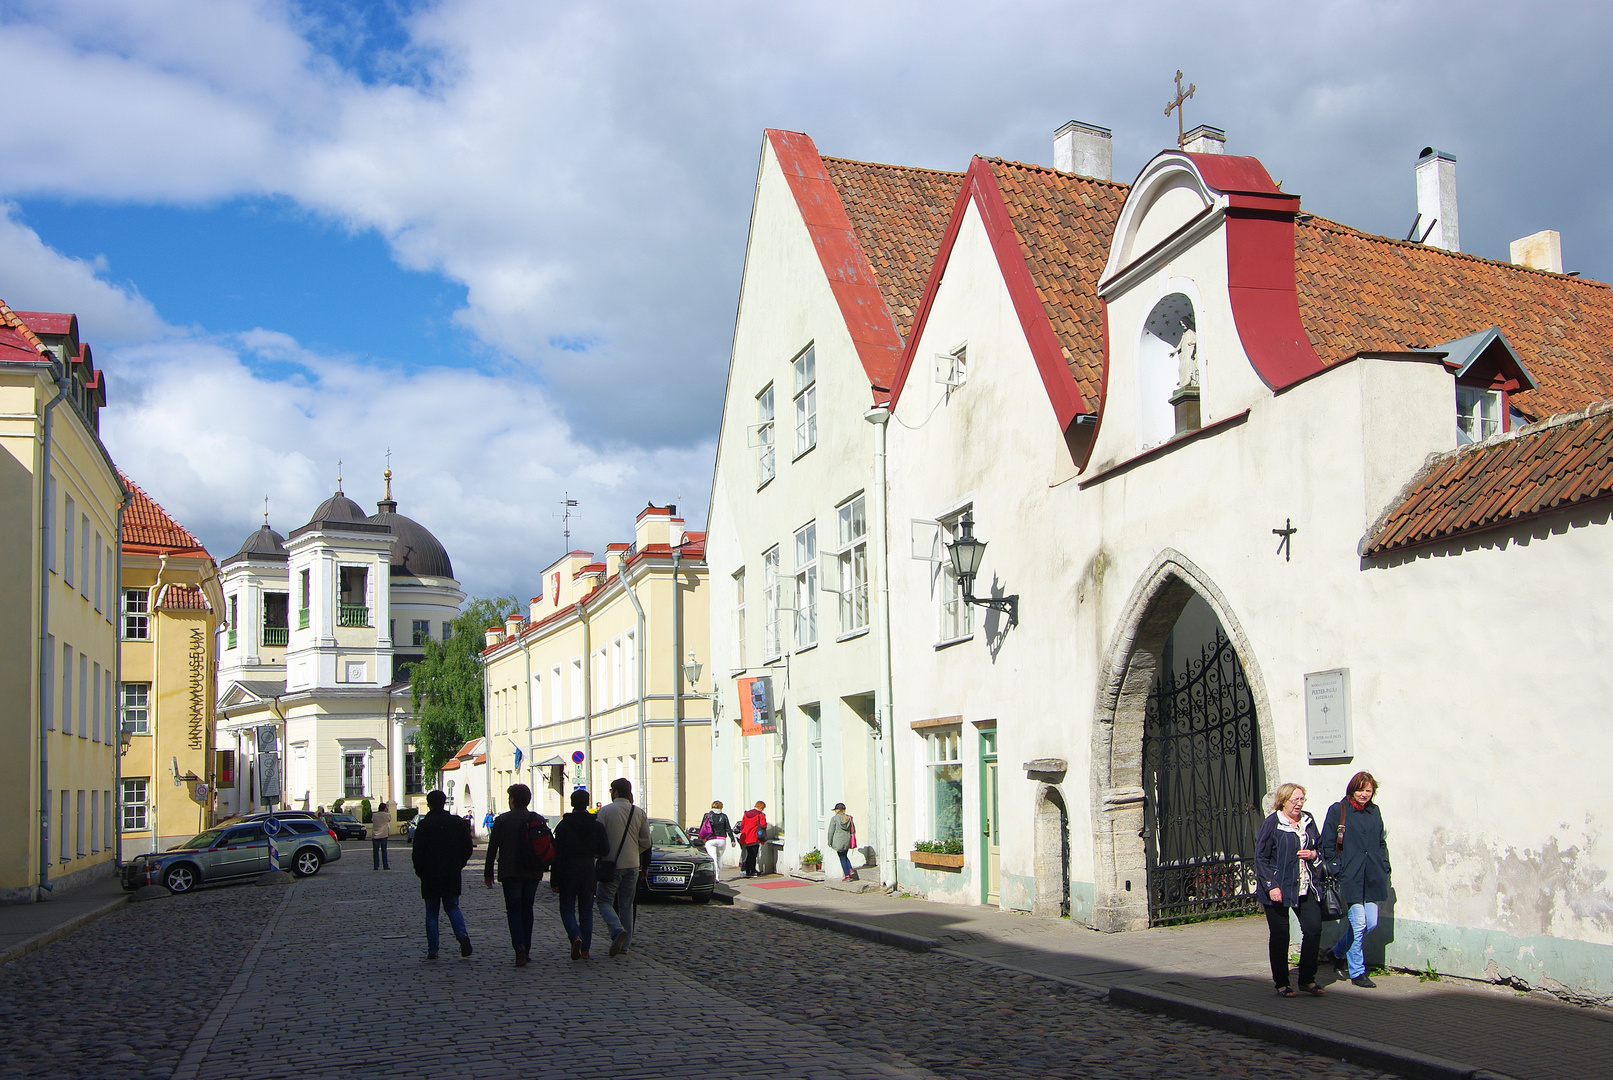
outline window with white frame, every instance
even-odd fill
[[[550,677],[550,723],[558,723],[564,718],[563,703],[562,670],[561,665],[557,664],[551,668]]]
[[[571,718],[582,718],[584,711],[584,657],[578,656],[571,661]]]
[[[593,703],[595,712],[601,712],[613,705],[609,698],[610,690],[608,659],[608,652],[604,646],[592,653],[592,676],[595,699]]]
[[[780,550],[776,546],[763,554],[764,620],[764,654],[769,660],[782,654],[779,627],[779,580]]]
[[[758,487],[764,485],[773,479],[776,471],[775,448],[775,414],[774,387],[770,383],[757,397],[757,423],[752,441],[758,451]]]
[[[70,644],[64,642],[62,650],[61,679],[61,697],[62,707],[61,728],[63,735],[70,735],[72,731],[73,671],[73,651]]]
[[[110,545],[105,547],[105,592],[103,604],[101,610],[106,621],[110,623],[114,621],[116,613],[115,605],[118,585],[116,571],[116,565]]]
[[[839,604],[839,634],[844,635],[867,628],[869,621],[868,592],[867,531],[865,496],[858,495],[837,508],[839,551],[837,561]]]
[[[1481,441],[1501,432],[1501,395],[1499,391],[1457,385],[1458,443],[1463,444]]]
[[[924,737],[928,778],[931,831],[933,840],[961,839],[963,830],[963,770],[961,760],[961,727],[948,727],[926,731]]]
[[[611,682],[614,703],[620,704],[626,701],[628,696],[626,690],[624,664],[624,640],[622,636],[618,636],[611,642]]]
[[[349,751],[343,753],[343,788],[344,798],[361,798],[365,796],[365,779],[367,754],[361,751]]]
[[[114,693],[114,674],[112,670],[108,669],[103,671],[104,686],[105,692],[104,697],[105,707],[106,741],[110,744],[116,744],[117,740],[113,728],[113,714],[116,708]]]
[[[71,795],[70,790],[62,789],[60,793],[60,809],[59,820],[60,824],[59,851],[60,862],[70,862],[69,843],[70,801]]]
[[[76,844],[75,849],[76,857],[82,858],[88,854],[86,821],[87,799],[87,792],[83,789],[77,789],[75,797],[76,832]]]
[[[959,579],[947,554],[947,545],[956,539],[960,532],[959,521],[968,512],[967,508],[940,521],[941,557],[939,564],[940,592],[940,615],[939,638],[942,642],[969,637],[974,631],[974,606],[964,601]]]
[[[530,690],[531,709],[530,726],[535,728],[543,723],[543,709],[544,705],[542,689],[542,677],[540,673],[532,675],[532,684]]]
[[[70,586],[74,583],[75,571],[75,539],[76,505],[71,496],[64,496],[63,559],[63,581]]]
[[[91,675],[91,694],[92,698],[90,724],[90,736],[93,742],[101,742],[102,688],[103,682],[99,663],[93,663]]]
[[[88,600],[89,592],[90,566],[90,522],[87,515],[80,515],[80,566],[79,589],[82,597]]]
[[[937,381],[944,386],[947,399],[967,382],[968,372],[967,345],[961,345],[948,353],[940,354],[936,357],[937,369]]]
[[[78,658],[79,662],[77,735],[82,738],[88,738],[89,674],[89,660],[87,654],[80,653]]]
[[[810,346],[792,362],[795,414],[795,456],[799,456],[814,447],[817,441],[816,393],[815,378],[815,348]]]
[[[735,648],[733,670],[739,671],[746,669],[746,631],[745,598],[745,571],[743,567],[734,573],[734,636]]]
[[[629,630],[624,636],[623,665],[624,671],[623,682],[624,692],[623,701],[635,701],[640,693],[638,678],[638,661],[636,631]]]
[[[100,836],[98,826],[100,807],[100,792],[92,788],[89,793],[89,813],[88,820],[89,842],[89,850],[92,854],[100,851]]]
[[[798,650],[818,643],[818,550],[815,521],[803,527],[795,533],[795,589],[796,623],[795,639]]]
[[[53,697],[55,682],[55,635],[47,635],[47,644],[45,656],[45,679],[44,696],[41,706],[45,719],[46,730],[55,730],[55,704]]]
[[[122,635],[125,640],[149,640],[149,595],[145,589],[124,589],[122,600]]]
[[[103,581],[103,550],[100,533],[96,531],[94,544],[95,562],[93,604],[95,610],[100,613],[102,605]]]
[[[125,778],[120,781],[121,791],[121,827],[123,831],[145,831],[148,827],[147,778]]]

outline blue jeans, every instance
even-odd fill
[[[624,932],[631,936],[633,925],[633,908],[640,869],[619,869],[613,881],[597,886],[596,895],[599,912],[604,921],[612,939]]]
[[[502,882],[507,919],[513,948],[518,952],[530,952],[531,939],[534,916],[533,907],[540,882],[536,880],[516,880]]]
[[[1347,960],[1350,979],[1364,975],[1366,970],[1363,949],[1364,938],[1376,927],[1378,920],[1378,905],[1372,902],[1350,905],[1346,914],[1345,925],[1340,937],[1332,949],[1333,957]]]
[[[388,838],[383,838],[372,839],[372,855],[374,863],[374,869],[389,869],[388,856]]]
[[[456,939],[468,937],[468,932],[460,906],[460,898],[456,897],[430,898],[425,900],[425,918],[429,954],[436,955],[439,950],[439,905],[446,910]]]
[[[581,940],[583,951],[590,951],[593,923],[594,890],[590,889],[587,893],[574,893],[562,891],[559,895],[559,907],[560,917],[568,936],[568,940]]]
[[[844,877],[850,877],[852,870],[847,850],[837,852],[842,868]]]

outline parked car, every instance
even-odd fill
[[[712,898],[716,882],[716,867],[701,844],[670,819],[651,819],[649,823],[652,844],[647,875],[641,876],[639,883],[639,896],[686,896],[696,903],[706,903]]]
[[[200,885],[259,875],[271,869],[269,841],[261,821],[228,824],[211,829],[168,851],[135,856],[122,868],[121,883],[125,890],[133,890],[149,884],[161,884],[175,894],[188,892]],[[288,869],[301,878],[317,873],[324,862],[340,859],[340,847],[320,822],[304,818],[279,819],[280,830],[274,838],[280,869]]]
[[[326,822],[339,840],[346,840],[353,839],[362,840],[366,838],[367,832],[365,827],[354,815],[343,813],[328,813],[326,817]]]
[[[264,820],[271,817],[281,820],[296,818],[323,822],[322,816],[316,812],[295,810],[282,810],[278,811],[261,811],[243,815],[233,816],[216,824],[223,825]]]

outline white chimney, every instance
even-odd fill
[[[1510,261],[1517,265],[1558,273],[1563,273],[1560,233],[1554,230],[1544,230],[1510,243]]]
[[[1054,146],[1054,166],[1056,170],[1112,181],[1112,135],[1109,129],[1072,120],[1061,126],[1055,133]]]
[[[1418,216],[1416,235],[1424,244],[1455,252],[1460,250],[1459,241],[1455,168],[1456,160],[1453,155],[1427,146],[1421,153],[1415,170]]]
[[[1200,125],[1185,134],[1182,149],[1188,153],[1211,154],[1225,154],[1226,136],[1224,130],[1205,125]]]

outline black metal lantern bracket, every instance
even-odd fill
[[[973,535],[972,513],[966,512],[959,521],[959,536],[946,546],[954,571],[958,578],[962,599],[967,603],[1006,613],[1010,628],[1017,626],[1018,594],[1001,597],[974,597],[973,587],[987,544]]]

